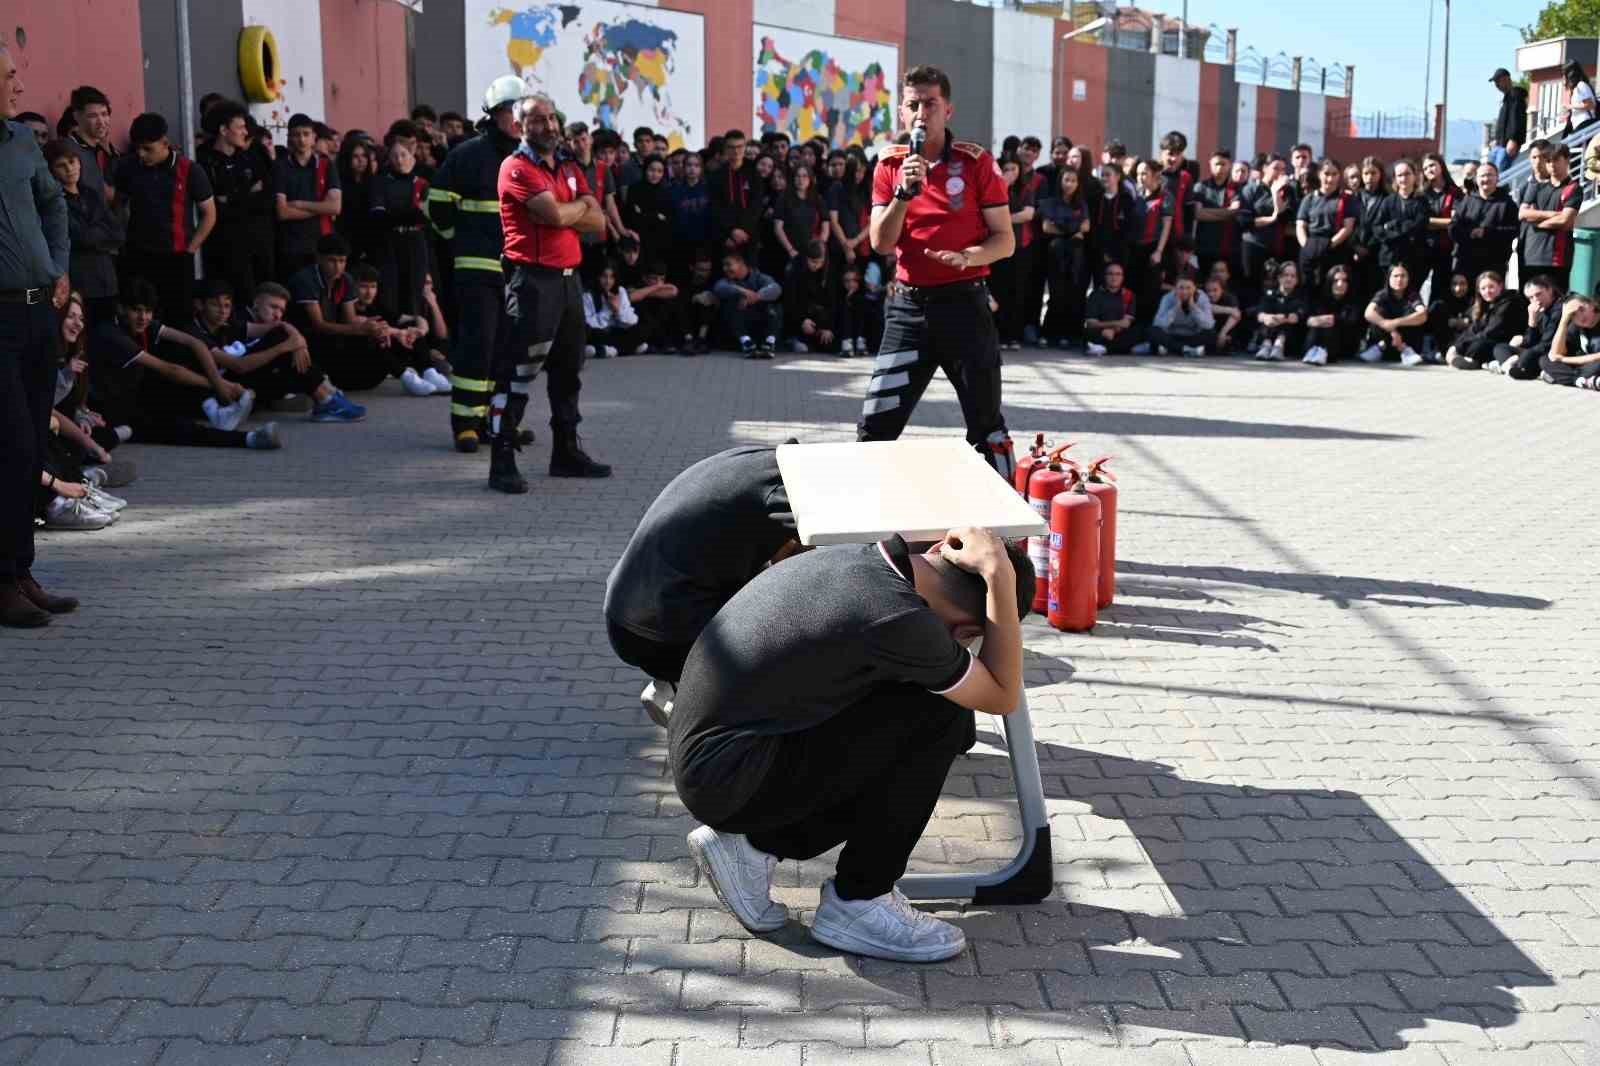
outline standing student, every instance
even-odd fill
[[[1446,354],[1446,361],[1456,369],[1477,370],[1493,359],[1498,345],[1507,343],[1519,333],[1527,318],[1527,307],[1522,297],[1513,290],[1508,290],[1501,275],[1492,271],[1484,271],[1476,280],[1477,298],[1472,307],[1467,325],[1456,338]]]
[[[277,228],[277,269],[280,276],[288,277],[316,263],[318,239],[332,234],[342,205],[340,176],[333,160],[316,152],[316,124],[305,114],[298,113],[290,117],[288,128],[288,150],[279,154],[274,165],[273,182]]]
[[[61,186],[67,207],[70,245],[70,276],[76,292],[83,296],[89,327],[94,327],[114,316],[118,289],[115,255],[126,239],[123,223],[101,194],[84,190],[80,181],[82,166],[81,157],[66,140],[55,140],[44,146],[43,153],[52,175]]]
[[[1455,247],[1454,270],[1473,279],[1485,271],[1494,271],[1504,276],[1509,265],[1513,243],[1519,233],[1518,208],[1507,189],[1499,184],[1499,170],[1491,163],[1484,163],[1478,169],[1474,187],[1452,216],[1450,233]]]
[[[761,217],[766,205],[764,186],[754,163],[744,158],[745,134],[739,130],[729,130],[723,137],[723,167],[710,184],[714,236],[721,250],[740,252],[753,267],[758,261]]]
[[[1516,380],[1531,380],[1540,376],[1542,359],[1549,351],[1561,319],[1562,309],[1552,280],[1544,275],[1537,275],[1524,282],[1523,291],[1528,307],[1526,325],[1519,335],[1495,348],[1493,359],[1485,368]]]
[[[377,261],[384,235],[373,212],[373,203],[379,177],[379,151],[376,145],[364,137],[346,136],[335,162],[340,183],[341,211],[335,222],[335,231],[351,245],[352,259],[357,263]]]
[[[837,251],[830,253],[830,261],[840,270],[852,266],[864,272],[873,251],[870,230],[873,167],[858,149],[854,148],[847,154],[843,177],[830,188],[826,205],[831,238]]]
[[[636,233],[644,256],[652,259],[666,257],[671,250],[673,220],[669,187],[666,182],[666,163],[660,156],[651,155],[643,159],[640,180],[627,187],[627,199],[622,209],[624,225]]]
[[[216,222],[216,209],[207,172],[171,147],[166,120],[158,114],[146,113],[136,117],[129,132],[134,154],[119,159],[111,182],[116,203],[127,205],[127,238],[119,258],[121,288],[125,289],[130,280],[141,277],[153,283],[160,296],[160,312],[169,321],[186,322],[193,314],[194,255],[202,249]]]
[[[74,126],[65,136],[79,156],[82,167],[80,182],[85,190],[106,198],[110,196],[111,177],[121,153],[116,148],[112,131],[112,111],[109,98],[99,89],[89,84],[74,88],[70,98],[69,109]]]
[[[1140,160],[1136,170],[1139,192],[1144,211],[1144,223],[1129,251],[1130,284],[1134,290],[1136,302],[1142,316],[1140,324],[1147,324],[1153,318],[1162,298],[1169,244],[1173,238],[1176,209],[1171,192],[1164,183],[1160,169],[1153,160]]]
[[[1080,174],[1069,166],[1059,170],[1057,187],[1038,206],[1038,216],[1042,221],[1042,231],[1049,245],[1048,251],[1050,300],[1042,330],[1045,342],[1055,342],[1060,348],[1080,339],[1085,291],[1087,285],[1088,239],[1090,224],[1088,205],[1080,183]]]
[[[801,164],[794,169],[792,183],[779,199],[773,223],[773,231],[784,253],[787,267],[805,256],[805,251],[812,242],[825,236],[829,223],[824,214],[824,208],[815,184],[815,176],[811,168]]]
[[[1361,212],[1352,259],[1351,284],[1364,305],[1383,285],[1382,273],[1378,263],[1378,241],[1372,229],[1377,220],[1381,203],[1389,194],[1386,165],[1377,156],[1367,156],[1360,162],[1360,188],[1358,193]]]
[[[1085,311],[1086,350],[1089,355],[1098,357],[1110,354],[1128,354],[1141,341],[1142,333],[1136,322],[1135,294],[1124,285],[1125,272],[1121,262],[1110,262],[1103,269],[1103,286],[1097,288],[1090,294]]]
[[[1388,356],[1396,356],[1403,367],[1414,367],[1425,361],[1420,352],[1428,313],[1425,305],[1411,288],[1411,274],[1403,261],[1396,261],[1388,269],[1386,287],[1368,303],[1364,316],[1369,325],[1368,346],[1358,354],[1363,362],[1376,363]]]
[[[1250,223],[1251,217],[1242,197],[1243,188],[1232,179],[1232,156],[1226,150],[1218,150],[1211,155],[1209,162],[1210,176],[1193,187],[1193,208],[1195,220],[1195,245],[1202,277],[1209,277],[1216,261],[1227,262],[1233,275],[1238,275],[1242,268],[1242,232]]]
[[[1430,218],[1425,243],[1429,276],[1434,287],[1442,286],[1449,278],[1452,270],[1454,254],[1454,243],[1450,233],[1450,223],[1465,194],[1452,178],[1442,155],[1435,152],[1426,154],[1422,166],[1422,192],[1429,205]],[[1420,292],[1422,286],[1420,282],[1416,286]]]
[[[1308,341],[1303,363],[1318,366],[1353,357],[1357,354],[1366,325],[1364,318],[1365,299],[1353,290],[1351,268],[1341,265],[1328,270],[1323,292],[1312,302],[1312,312],[1306,321],[1308,328]]]
[[[1175,130],[1164,135],[1160,143],[1162,170],[1161,178],[1163,186],[1171,195],[1174,208],[1173,219],[1173,240],[1192,238],[1193,214],[1191,204],[1195,175],[1190,171],[1185,155],[1188,140],[1183,133]]]
[[[219,100],[205,114],[203,127],[209,138],[198,154],[198,162],[207,170],[216,203],[217,225],[203,252],[205,277],[224,277],[242,298],[255,290],[257,284],[274,277],[273,204],[271,161],[251,143],[248,111],[237,101]]]
[[[1408,160],[1401,159],[1393,165],[1394,190],[1380,203],[1370,232],[1378,248],[1377,262],[1385,277],[1391,277],[1394,265],[1405,265],[1408,284],[1414,286],[1425,274],[1428,266],[1426,240],[1431,218],[1429,203],[1418,191],[1416,167]]]
[[[1309,312],[1305,292],[1300,288],[1301,273],[1294,261],[1286,261],[1278,266],[1275,286],[1263,295],[1257,314],[1259,344],[1253,358],[1262,361],[1279,361],[1300,356],[1303,350]]]
[[[1296,218],[1297,203],[1291,190],[1292,180],[1287,173],[1287,162],[1281,155],[1271,154],[1264,160],[1261,177],[1242,190],[1241,197],[1252,218],[1242,240],[1241,300],[1247,306],[1254,304],[1268,281],[1265,268],[1268,260],[1280,260],[1288,254],[1293,236],[1291,230]]]
[[[374,249],[380,284],[388,308],[399,315],[416,316],[425,312],[422,296],[424,278],[432,271],[431,246],[427,234],[425,209],[428,184],[415,170],[415,157],[407,144],[396,141],[388,145],[388,164],[373,182],[370,208],[377,238]]]
[[[950,79],[937,68],[919,65],[908,71],[902,83],[899,116],[903,128],[921,127],[926,137],[922,153],[912,154],[908,145],[889,145],[880,154],[873,180],[871,242],[876,253],[896,256],[896,278],[885,307],[885,330],[857,427],[858,441],[898,439],[935,370],[941,368],[954,387],[963,412],[967,441],[1008,483],[1014,473],[1014,450],[1002,411],[1001,354],[985,285],[991,263],[1014,252],[1008,195],[990,154],[980,145],[955,139],[946,125],[953,111]]]
[[[1562,309],[1561,318],[1549,351],[1541,360],[1541,380],[1551,384],[1594,388],[1596,375],[1600,370],[1600,312],[1594,300],[1586,296],[1575,296],[1566,300]]]
[[[1360,222],[1360,200],[1342,188],[1343,175],[1338,165],[1330,160],[1324,160],[1317,169],[1319,189],[1301,201],[1296,220],[1297,237],[1300,244],[1299,271],[1310,291],[1322,289],[1328,269],[1350,262],[1356,232]]]
[[[1102,191],[1102,201],[1094,227],[1096,250],[1099,256],[1098,271],[1106,264],[1116,263],[1126,268],[1129,264],[1132,244],[1143,227],[1145,201],[1138,196],[1132,183],[1126,180],[1116,164],[1106,163],[1100,167],[1100,184]]]
[[[1549,168],[1549,180],[1530,181],[1524,189],[1518,216],[1522,224],[1522,259],[1529,273],[1548,274],[1565,292],[1570,283],[1574,243],[1573,233],[1582,197],[1580,184],[1570,176],[1570,160],[1566,144],[1555,143],[1547,146],[1543,153]]]
[[[1022,316],[1025,283],[1024,266],[1028,259],[1027,247],[1033,238],[1032,222],[1036,211],[1031,192],[1020,185],[1021,163],[1015,156],[1004,156],[1000,162],[1001,177],[1007,189],[1008,203],[1017,253],[992,265],[989,286],[999,306],[996,322],[1003,350],[1018,350],[1021,346],[1023,321]]]

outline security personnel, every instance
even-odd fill
[[[513,107],[525,90],[520,77],[510,74],[496,79],[484,94],[485,119],[479,134],[453,148],[435,175],[428,196],[428,214],[435,231],[448,243],[452,254],[456,331],[452,355],[450,420],[457,451],[475,453],[487,432],[493,353],[510,339],[511,326],[505,310],[504,278],[500,262],[503,247],[498,190],[500,167],[521,141]]]
[[[992,156],[978,144],[952,140],[945,125],[953,110],[949,78],[936,67],[916,66],[905,75],[900,106],[900,121],[924,139],[922,153],[913,153],[907,145],[891,145],[880,154],[874,177],[870,229],[872,246],[879,254],[897,253],[896,281],[889,289],[882,340],[858,428],[858,441],[891,440],[898,438],[936,368],[942,368],[957,392],[967,429],[967,440],[1009,481],[1014,468],[1013,448],[1001,411],[1001,359],[998,335],[988,304],[988,264],[1012,255],[1014,244],[1007,190]]]
[[[503,236],[506,311],[512,322],[512,342],[497,349],[490,417],[493,438],[489,485],[500,492],[526,493],[528,486],[515,464],[519,428],[534,376],[545,369],[554,439],[549,473],[554,477],[608,477],[612,468],[594,461],[580,448],[578,397],[586,330],[578,268],[583,258],[579,234],[604,231],[605,217],[577,162],[560,150],[563,129],[553,101],[542,94],[522,97],[514,107],[524,140],[500,165],[498,197]]]

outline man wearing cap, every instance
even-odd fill
[[[1013,254],[1014,242],[1007,189],[992,156],[980,145],[954,140],[945,125],[953,111],[949,78],[935,67],[915,66],[905,75],[900,106],[901,120],[921,149],[893,144],[880,153],[873,181],[870,235],[875,252],[897,255],[896,281],[889,287],[883,336],[858,427],[858,441],[897,439],[936,369],[941,368],[956,390],[965,421],[967,441],[1008,481],[1014,468],[1013,449],[1001,410],[1001,355],[985,282],[990,264]]]
[[[62,188],[52,176],[32,132],[16,120],[23,86],[11,53],[0,44],[0,627],[38,627],[49,623],[52,615],[75,609],[77,600],[48,595],[30,573],[34,557],[34,500],[40,483],[56,374],[57,320],[52,301],[66,301],[69,253],[68,212]]]
[[[1492,141],[1494,147],[1490,158],[1503,174],[1508,165],[1517,158],[1526,139],[1528,102],[1527,90],[1515,84],[1506,68],[1497,68],[1490,80],[1502,94],[1502,104],[1495,124]]]

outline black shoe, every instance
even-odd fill
[[[517,437],[517,443],[519,447],[524,447],[533,444],[536,438],[534,431],[525,427],[519,429]]]
[[[491,489],[508,494],[526,494],[529,490],[529,484],[517,468],[515,460],[517,445],[513,438],[496,437],[491,444],[491,465],[488,483]]]
[[[753,359],[762,358],[754,342],[748,338],[742,338],[739,343],[741,354],[748,359]]]
[[[80,600],[69,596],[57,596],[47,593],[29,573],[25,572],[18,579],[17,584],[24,597],[37,607],[51,614],[63,614],[72,612],[78,608]]]
[[[558,435],[551,459],[549,473],[553,477],[590,478],[604,478],[611,476],[612,466],[594,461],[582,448],[575,433]]]
[[[34,603],[26,596],[16,579],[0,579],[0,626],[16,628],[38,628],[49,624],[52,618],[51,614]]]
[[[480,438],[478,431],[474,429],[465,429],[456,433],[454,441],[455,450],[460,453],[467,454],[475,453],[479,450]]]

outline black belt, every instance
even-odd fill
[[[578,267],[555,267],[538,264],[525,263],[505,258],[503,265],[535,274],[551,276],[573,276],[577,271]]]
[[[968,294],[983,287],[986,279],[977,278],[930,286],[914,286],[896,281],[889,284],[888,289],[891,296],[902,296],[917,302],[926,302]]]
[[[27,289],[0,291],[0,303],[18,303],[31,306],[49,301],[51,294],[51,290],[44,287]]]

